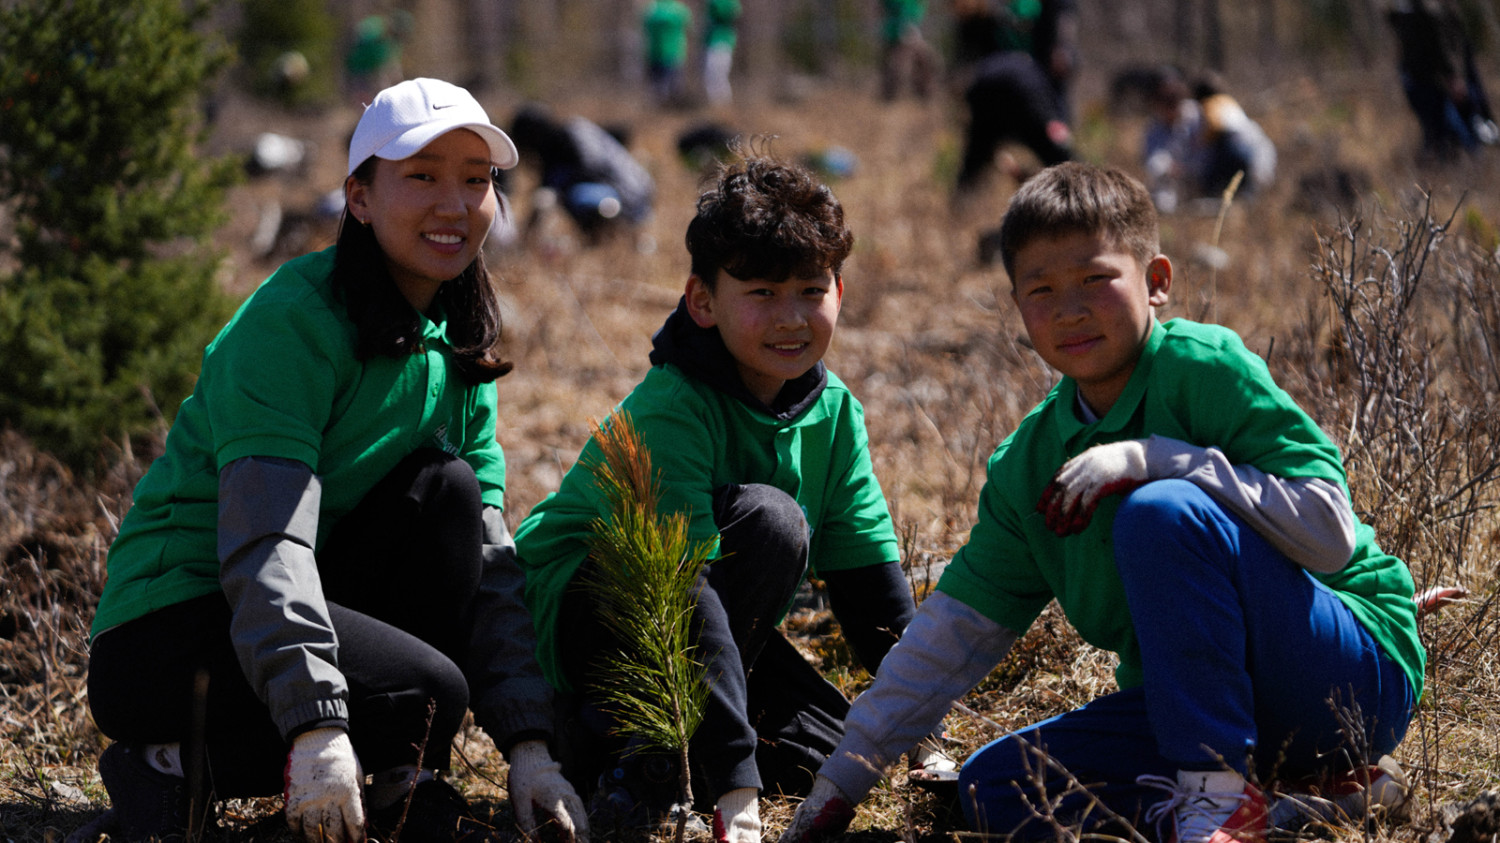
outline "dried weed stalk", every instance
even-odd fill
[[[1305,335],[1327,337],[1323,353],[1311,353],[1302,360],[1318,395],[1314,414],[1342,440],[1356,510],[1375,530],[1384,549],[1408,561],[1420,589],[1439,584],[1464,586],[1472,596],[1468,603],[1422,621],[1421,634],[1429,654],[1428,689],[1404,751],[1431,808],[1452,791],[1476,786],[1454,781],[1474,766],[1463,759],[1475,753],[1493,753],[1481,735],[1494,729],[1493,715],[1473,716],[1476,710],[1494,711],[1500,692],[1493,669],[1500,640],[1495,618],[1495,540],[1500,534],[1496,480],[1500,478],[1500,333],[1500,297],[1495,256],[1475,249],[1452,233],[1456,212],[1440,220],[1428,195],[1402,220],[1345,219],[1331,232],[1320,235],[1313,276],[1319,282],[1326,306],[1313,308]]]

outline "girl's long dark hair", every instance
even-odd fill
[[[384,255],[370,227],[358,222],[347,209],[341,221],[331,281],[336,293],[342,298],[357,329],[356,356],[362,361],[380,354],[399,357],[417,352],[421,337],[419,316],[397,287],[387,267]],[[447,317],[447,331],[459,375],[472,384],[489,383],[511,371],[513,365],[498,356],[502,324],[499,303],[481,252],[459,276],[442,284],[434,300]],[[365,179],[372,177],[373,158],[356,170],[355,177]]]

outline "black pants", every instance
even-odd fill
[[[1071,150],[1048,135],[1048,123],[1065,119],[1057,93],[1043,70],[1028,53],[1006,52],[992,56],[978,66],[975,78],[965,93],[970,115],[958,185],[959,190],[973,189],[1003,143],[1012,141],[1025,144],[1046,167],[1071,159]]]
[[[697,652],[707,655],[708,702],[703,721],[689,744],[695,798],[707,809],[720,794],[739,787],[758,787],[766,792],[807,793],[818,767],[839,741],[848,703],[774,628],[807,571],[809,530],[799,504],[786,493],[766,485],[733,485],[717,490],[714,501],[722,558],[709,565],[702,576],[694,618]],[[596,788],[600,776],[621,767],[625,742],[614,734],[613,716],[589,692],[593,657],[619,646],[597,617],[587,593],[576,588],[564,598],[560,646],[566,672],[578,694],[563,697],[561,751],[565,772],[582,794]],[[652,776],[652,755],[633,755],[623,760],[622,781],[647,802],[664,808],[676,793],[675,771]]]
[[[468,606],[477,588],[481,571],[482,507],[477,479],[468,463],[435,450],[423,448],[404,459],[336,526],[318,555],[318,567],[338,643],[339,667],[349,684],[350,737],[367,773],[410,764],[447,768],[451,746],[468,706],[468,687],[460,668],[470,620]],[[288,747],[239,665],[230,637],[230,608],[221,593],[172,605],[107,631],[96,638],[91,651],[88,686],[93,717],[105,736],[128,743],[192,743],[196,676],[207,676],[206,694],[201,705],[208,772],[213,791],[222,798],[280,793]]]

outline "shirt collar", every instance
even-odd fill
[[[451,346],[446,333],[448,327],[446,314],[441,304],[435,304],[431,309],[431,315],[417,311],[423,339],[437,339]]]

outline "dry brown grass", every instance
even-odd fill
[[[1390,549],[1408,559],[1420,584],[1457,583],[1473,596],[1423,625],[1433,660],[1428,693],[1401,757],[1416,786],[1417,808],[1408,823],[1333,829],[1338,839],[1441,839],[1442,808],[1496,787],[1500,769],[1500,684],[1495,610],[1497,401],[1495,228],[1499,221],[1495,156],[1440,171],[1415,170],[1408,155],[1414,132],[1384,68],[1286,82],[1246,96],[1282,149],[1281,182],[1270,194],[1231,207],[1218,242],[1230,264],[1215,275],[1192,258],[1215,231],[1212,215],[1164,219],[1163,246],[1179,265],[1172,303],[1163,315],[1216,320],[1235,328],[1348,453],[1356,502]],[[875,463],[901,531],[919,592],[931,585],[925,566],[948,558],[967,535],[988,454],[1054,379],[1022,342],[1003,273],[975,261],[976,234],[996,223],[1013,185],[1000,182],[972,206],[952,208],[946,189],[959,149],[959,116],[949,102],[879,104],[867,87],[828,87],[795,101],[755,100],[732,118],[740,130],[779,135],[775,148],[787,157],[835,143],[859,155],[858,173],[834,184],[857,236],[840,329],[828,362],[865,403]],[[84,688],[85,631],[102,578],[105,548],[149,455],[115,454],[103,479],[86,484],[13,433],[2,436],[0,453],[0,840],[54,842],[104,806],[93,764],[104,741],[89,721]],[[672,143],[694,114],[645,115],[635,94],[558,102],[560,111],[633,124],[637,150],[658,179],[660,208],[648,230],[654,251],[623,240],[586,250],[571,242],[494,254],[507,307],[509,352],[518,367],[500,385],[512,524],[558,483],[597,420],[645,373],[649,335],[674,304],[687,274],[681,241],[697,179],[676,157]],[[965,704],[1007,729],[1080,705],[1111,687],[1109,658],[1082,645],[1061,618],[1049,613]],[[299,133],[319,141],[321,153],[298,181],[250,183],[239,191],[225,286],[243,295],[271,269],[239,249],[261,204],[276,195],[295,205],[337,182],[352,109],[315,122],[230,103],[223,123]],[[863,807],[848,840],[950,840],[963,823],[896,775]],[[1080,133],[1086,158],[1135,167],[1136,118],[1106,114],[1100,70],[1080,90]],[[1298,179],[1336,165],[1364,174],[1371,188],[1343,216],[1363,215],[1375,228],[1356,235],[1330,204],[1297,188]],[[461,738],[460,784],[503,812],[504,765],[477,730]],[[277,838],[274,800],[232,805],[225,817],[232,839]],[[1409,301],[1391,299],[1392,279],[1411,282],[1410,268],[1390,274],[1373,246],[1427,259]],[[946,723],[961,756],[997,735],[991,725],[956,713]],[[1431,253],[1418,183],[1432,191],[1431,216],[1445,222],[1465,187],[1474,189]],[[778,832],[795,805],[769,799],[764,811],[769,836]],[[856,669],[838,675],[852,693],[868,680]],[[809,636],[808,649],[839,662],[830,645]],[[502,115],[517,103],[499,98],[489,104]]]

